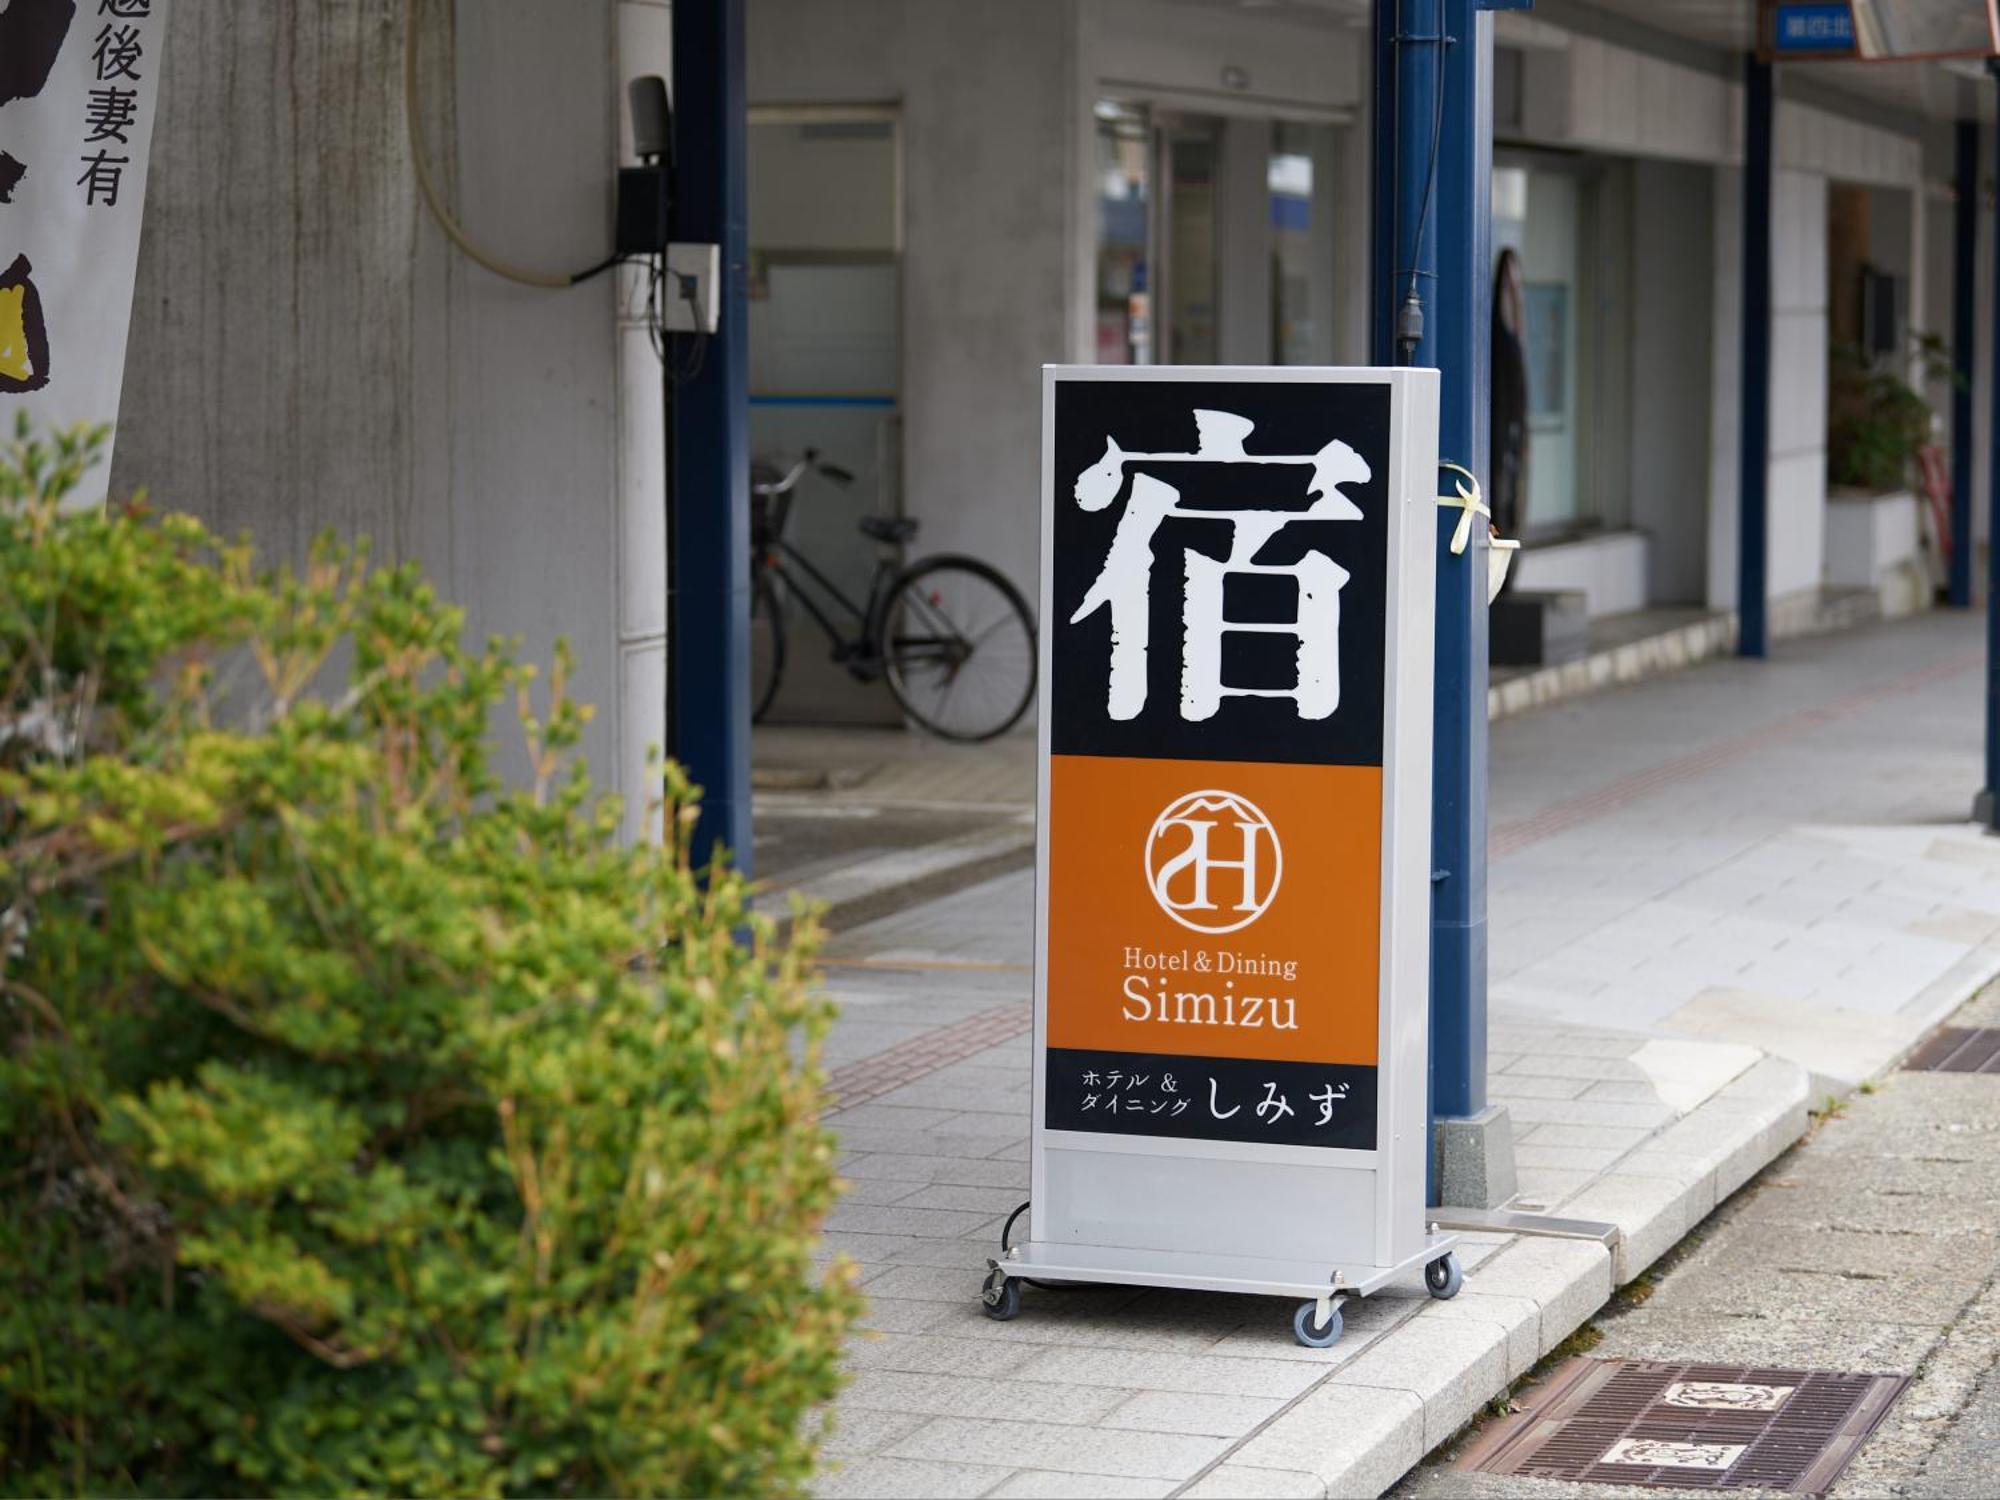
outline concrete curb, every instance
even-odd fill
[[[1555,1348],[1733,1192],[1791,1145],[1807,1128],[1809,1075],[1795,1064],[1767,1056],[1561,1205],[1562,1216],[1614,1221],[1623,1233],[1614,1250],[1585,1241],[1519,1238],[1470,1271],[1464,1291],[1450,1303],[1431,1302],[1361,1351],[1181,1493],[1204,1500],[1241,1496],[1372,1496],[1381,1494]]]
[[[990,828],[845,865],[807,882],[758,892],[756,908],[787,924],[794,898],[820,906],[822,922],[829,931],[849,929],[890,914],[917,902],[935,899],[1033,864],[1037,835],[1031,822]]]
[[[1495,721],[1537,708],[1678,671],[1733,652],[1740,624],[1734,609],[1712,613],[1659,630],[1654,634],[1597,649],[1572,661],[1513,672],[1488,688],[1488,717]],[[1871,590],[1840,590],[1777,601],[1769,621],[1772,637],[1781,640],[1840,632],[1887,617],[1880,600]]]

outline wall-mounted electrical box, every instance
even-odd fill
[[[659,254],[668,243],[669,198],[667,172],[656,165],[619,169],[617,186],[614,246],[619,257],[639,257]]]
[[[665,329],[671,333],[713,334],[717,331],[720,296],[719,246],[712,243],[674,243],[667,246],[663,295]]]

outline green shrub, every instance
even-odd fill
[[[567,696],[560,652],[545,692],[500,648],[461,648],[461,621],[409,568],[377,569],[327,544],[304,570],[259,574],[246,547],[220,544],[193,520],[129,508],[65,513],[57,503],[94,456],[95,438],[28,442],[25,429],[0,461],[0,1487],[12,1493],[760,1494],[797,1492],[811,1473],[813,1411],[837,1389],[840,1342],[858,1303],[844,1268],[814,1270],[813,1237],[836,1189],[815,1059],[828,1014],[808,990],[811,923],[781,942],[733,872],[689,870],[687,786],[665,769],[665,847],[620,848],[615,803],[595,799],[570,753],[588,713]],[[488,765],[489,718],[517,699],[534,784],[509,791]]]
[[[1831,483],[1885,493],[1912,485],[1920,449],[1933,440],[1933,409],[1923,395],[1903,378],[1902,361],[1874,356],[1856,344],[1838,343],[1831,348],[1829,375],[1828,473]],[[1953,368],[1940,340],[1929,334],[1912,339],[1912,349],[1928,381],[1955,380]]]

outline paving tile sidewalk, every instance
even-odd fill
[[[1622,1223],[1628,1239],[1616,1258],[1594,1243],[1467,1236],[1468,1287],[1453,1303],[1433,1303],[1414,1282],[1348,1305],[1346,1337],[1331,1351],[1300,1349],[1289,1337],[1289,1301],[1138,1290],[1027,1291],[1020,1319],[996,1325],[980,1313],[975,1292],[1006,1218],[1026,1196],[1030,1042],[1023,966],[987,955],[1018,946],[1029,916],[1027,881],[1010,876],[856,931],[836,942],[829,982],[847,1007],[832,1054],[843,1172],[853,1187],[829,1221],[824,1249],[856,1259],[871,1306],[865,1333],[849,1351],[854,1380],[838,1405],[822,1495],[1368,1494],[1386,1486],[1529,1367],[1805,1126],[1805,1074],[1742,1045],[1665,1040],[1588,1027],[1515,1025],[1493,1057],[1495,1095],[1574,1139],[1522,1173],[1525,1198]]]
[[[2000,966],[2000,851],[1961,821],[1977,769],[1977,622],[1939,617],[1795,644],[1764,666],[1726,662],[1501,723],[1493,731],[1493,1095],[1514,1113],[1525,1201],[1624,1227],[1617,1254],[1577,1241],[1472,1237],[1465,1293],[1444,1305],[1403,1287],[1349,1306],[1347,1336],[1329,1352],[1291,1343],[1288,1305],[1263,1299],[1126,1290],[1028,1294],[1019,1320],[995,1325],[979,1315],[975,1287],[1005,1217],[1027,1194],[1029,874],[1006,875],[842,933],[831,946],[827,983],[845,1011],[830,1046],[849,1195],[830,1220],[826,1249],[856,1258],[873,1305],[834,1428],[823,1494],[1352,1494],[1384,1489],[1799,1134],[1811,1092],[1874,1073]]]

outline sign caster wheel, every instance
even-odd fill
[[[1318,1323],[1319,1303],[1315,1300],[1308,1300],[1299,1304],[1294,1314],[1293,1325],[1295,1339],[1300,1345],[1310,1348],[1330,1348],[1339,1340],[1344,1330],[1344,1319],[1338,1305],[1329,1309],[1326,1323]]]
[[[997,1269],[989,1273],[982,1288],[982,1310],[987,1317],[996,1321],[1010,1321],[1019,1314],[1021,1302],[1020,1281],[1008,1278]]]
[[[1464,1277],[1462,1267],[1455,1253],[1449,1253],[1429,1263],[1425,1269],[1425,1281],[1430,1294],[1438,1300],[1449,1300],[1457,1295],[1462,1287]]]

